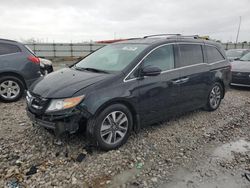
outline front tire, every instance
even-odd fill
[[[109,106],[103,110],[95,117],[91,118],[88,122],[87,129],[87,133],[92,142],[96,143],[97,147],[98,147],[103,150],[112,150],[118,148],[124,144],[127,140],[132,129],[133,121],[132,115],[128,108],[124,105],[120,104],[114,104]]]
[[[23,96],[24,90],[24,83],[18,78],[14,76],[2,76],[4,77],[0,77],[0,99],[4,102],[13,102],[17,101]]]
[[[209,111],[213,111],[217,109],[220,105],[221,101],[223,97],[223,88],[221,84],[217,82],[212,86],[212,87],[209,93],[207,102],[206,109]]]

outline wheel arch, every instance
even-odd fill
[[[22,75],[21,75],[18,73],[9,71],[7,72],[1,72],[0,74],[0,78],[4,76],[12,76],[16,77],[22,81],[24,85],[25,89],[27,89],[27,86],[25,81]]]
[[[224,80],[222,80],[218,78],[215,80],[215,84],[216,82],[220,84],[221,84],[223,90],[223,94],[222,98],[224,98],[225,94],[225,85],[223,81]]]
[[[127,107],[131,113],[133,120],[133,126],[132,128],[133,130],[138,129],[139,121],[138,114],[136,109],[133,104],[125,99],[117,98],[118,99],[114,99],[106,102],[100,106],[99,107],[96,111],[94,115],[95,116],[96,116],[103,110],[109,106],[115,104],[121,104]]]

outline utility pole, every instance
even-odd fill
[[[241,25],[241,15],[240,18],[237,34],[236,39],[236,45],[238,43],[238,39]]]

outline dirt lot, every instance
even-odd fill
[[[245,175],[250,172],[250,89],[233,89],[228,92],[219,109],[215,112],[197,111],[182,115],[161,125],[156,125],[145,128],[138,134],[133,134],[125,145],[118,150],[106,152],[102,152],[92,148],[85,148],[86,139],[82,134],[71,135],[64,146],[54,145],[54,137],[44,129],[32,126],[25,113],[25,101],[9,104],[0,103],[0,187],[120,187],[228,187],[250,187],[250,182]]]

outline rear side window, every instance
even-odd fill
[[[210,46],[206,46],[206,50],[208,61],[208,63],[211,63],[224,60],[225,58],[223,56],[216,47]]]
[[[143,62],[144,63],[143,66],[152,66],[160,68],[162,71],[169,70],[174,68],[174,56],[173,45],[167,45],[160,47],[156,49],[145,58]]]
[[[180,54],[180,67],[192,65],[200,63],[203,63],[204,61],[202,49],[202,46],[198,44],[179,44]]]
[[[12,54],[13,53],[21,52],[20,48],[18,46],[10,44],[2,43],[0,43],[0,55]]]
[[[32,51],[34,50],[30,50],[32,49],[27,45],[25,45],[25,47],[31,54],[35,55],[36,54]]]

